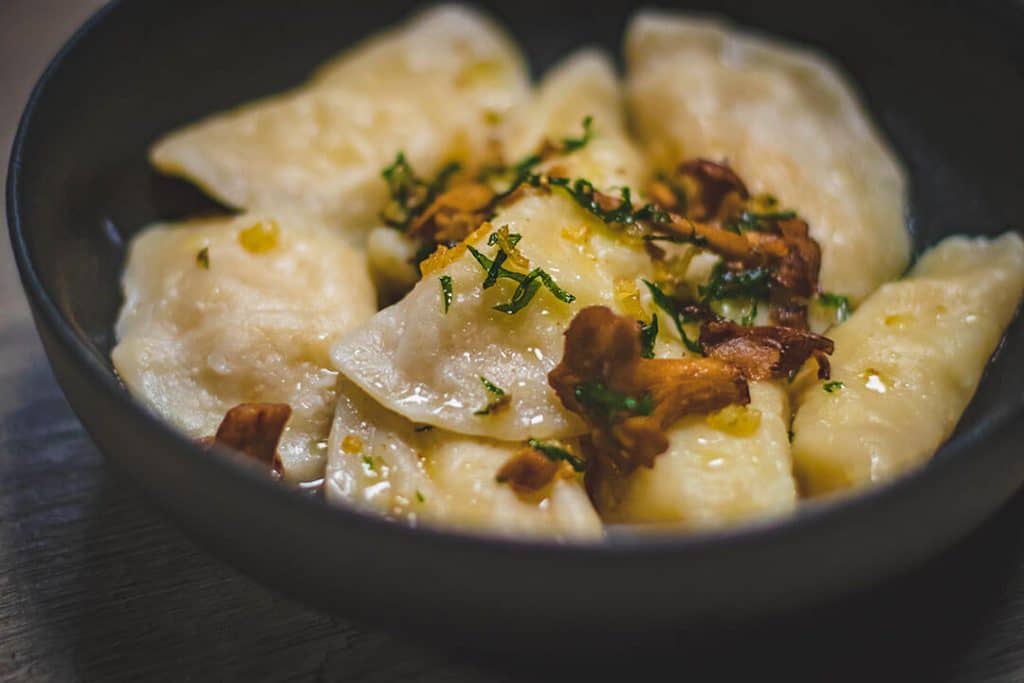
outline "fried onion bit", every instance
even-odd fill
[[[563,359],[548,375],[549,382],[566,408],[582,416],[589,426],[588,457],[608,461],[618,472],[627,473],[639,466],[652,467],[656,456],[668,449],[667,429],[685,414],[710,412],[732,404],[746,404],[750,401],[747,383],[740,371],[722,360],[710,358],[643,359],[639,325],[636,321],[617,315],[607,307],[592,306],[579,311],[567,330]]]
[[[515,452],[500,468],[496,477],[497,483],[508,483],[519,496],[532,496],[545,491],[557,478],[573,476],[572,468],[565,462],[553,460],[533,447],[525,447]]]
[[[462,241],[488,218],[492,201],[495,196],[493,191],[485,185],[478,183],[466,183],[457,185],[437,196],[433,201],[410,225],[409,231],[411,235],[435,242],[448,243]]]
[[[708,357],[720,360],[737,367],[748,380],[759,380],[786,377],[799,370],[809,358],[814,357],[818,364],[818,377],[827,380],[830,374],[828,356],[835,349],[832,340],[810,332],[782,326],[763,326],[747,327],[728,321],[718,320],[706,323],[702,328],[699,340],[702,349]]]
[[[202,444],[210,446],[217,445],[231,449],[271,466],[279,472],[282,465],[276,449],[292,411],[288,404],[272,403],[244,403],[231,408],[226,414],[212,440],[208,439],[199,440]]]

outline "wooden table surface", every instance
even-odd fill
[[[387,681],[645,679],[668,666],[675,677],[694,681],[763,678],[777,672],[791,680],[1024,681],[1024,501],[1024,493],[969,539],[924,567],[861,595],[792,619],[784,628],[695,649],[680,644],[678,650],[594,670],[582,662],[511,663],[463,653],[433,651],[314,612],[274,594],[208,556],[153,511],[107,468],[66,403],[51,374],[29,317],[7,247],[0,249],[0,680],[174,680],[211,679]],[[0,142],[5,151],[32,82],[64,36],[101,2],[97,0],[0,0]]]

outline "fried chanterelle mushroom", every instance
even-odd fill
[[[653,225],[655,232],[665,233],[678,240],[691,241],[722,256],[724,270],[737,275],[760,267],[769,273],[773,319],[790,327],[807,328],[806,307],[808,299],[818,293],[822,249],[810,235],[808,224],[793,211],[779,209],[777,200],[769,195],[751,196],[742,180],[726,165],[703,159],[693,159],[680,164],[671,177],[665,176],[651,186],[651,194],[656,204],[666,212],[666,219]]]
[[[534,446],[526,446],[514,454],[498,471],[496,478],[499,483],[508,483],[521,497],[530,497],[543,494],[553,482],[560,478],[570,478],[574,475],[572,467],[566,462],[553,459]]]
[[[280,460],[277,453],[277,447],[292,411],[288,404],[272,403],[243,403],[232,408],[227,412],[214,437],[201,440],[202,445],[226,447],[280,470]]]
[[[731,404],[749,403],[748,386],[740,370],[723,361],[713,358],[647,359],[642,357],[641,331],[636,321],[617,315],[607,307],[592,306],[582,309],[573,320],[566,334],[563,359],[549,374],[549,382],[567,409],[582,416],[591,428],[587,445],[588,457],[596,457],[613,465],[620,472],[627,473],[639,466],[651,467],[656,456],[669,448],[665,431],[685,414],[715,411]]]
[[[698,340],[705,355],[735,365],[749,380],[763,380],[786,377],[797,371],[812,355],[817,362],[819,379],[828,379],[830,373],[827,355],[832,353],[834,345],[830,339],[810,332],[781,326],[764,326],[746,327],[729,321],[718,320],[704,323]]]

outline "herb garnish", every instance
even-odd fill
[[[509,166],[494,166],[483,169],[479,175],[479,180],[493,189],[496,193],[494,201],[500,201],[516,190],[519,186],[535,177],[533,171],[540,164],[552,153],[562,155],[568,155],[585,147],[593,139],[592,117],[588,116],[583,119],[583,135],[577,138],[569,137],[564,138],[560,145],[541,153],[534,153],[529,155]],[[501,184],[501,188],[496,188],[495,184]]]
[[[641,355],[643,358],[650,359],[654,358],[654,348],[659,329],[658,317],[655,313],[651,318],[651,322],[647,324],[640,322],[641,334]]]
[[[483,289],[491,288],[501,277],[515,281],[519,284],[507,303],[495,305],[492,309],[512,315],[518,312],[527,306],[542,286],[548,289],[554,297],[565,303],[572,303],[576,297],[558,286],[550,275],[541,268],[535,268],[528,273],[521,273],[507,269],[502,265],[510,258],[508,253],[500,247],[493,260],[471,246],[467,246],[470,252],[487,274],[483,283]],[[507,236],[508,243],[513,248],[520,242],[521,235],[513,233]],[[489,244],[497,244],[499,240],[493,232],[488,241]]]
[[[611,420],[619,414],[624,413],[635,415],[650,415],[654,409],[654,402],[650,395],[645,395],[639,399],[617,392],[606,387],[602,381],[587,381],[576,385],[574,392],[575,397],[582,405],[603,415],[606,419]]]
[[[210,266],[209,249],[208,245],[201,249],[196,255],[196,262],[198,266],[204,269],[209,270]]]
[[[381,212],[380,217],[388,226],[401,230],[406,230],[412,221],[430,205],[434,198],[444,190],[452,176],[463,168],[459,162],[451,162],[445,165],[430,182],[417,177],[401,150],[391,165],[385,168],[381,174],[388,186],[390,197],[389,202]]]
[[[593,134],[592,124],[593,122],[593,117],[589,115],[584,118],[582,123],[583,129],[583,135],[577,138],[567,137],[563,139],[561,149],[561,154],[569,154],[585,147],[591,141]]]
[[[446,274],[439,277],[440,285],[442,290],[443,304],[443,308],[445,315],[448,312],[453,299],[453,293],[452,278]]]
[[[425,498],[421,491],[419,489],[415,489],[415,494],[416,498],[419,503],[423,503],[425,502]]]
[[[755,300],[768,298],[771,281],[771,272],[765,268],[757,267],[735,271],[727,269],[723,262],[719,262],[714,268],[711,276],[707,283],[699,288],[703,303],[707,303],[729,299],[744,298]]]
[[[600,198],[592,182],[582,178],[573,179],[562,177],[550,177],[531,174],[525,181],[535,187],[547,185],[563,188],[575,200],[577,204],[606,223],[611,224],[631,225],[643,221],[651,221],[657,223],[666,223],[671,220],[666,212],[649,203],[637,208],[633,206],[630,187],[621,187],[619,198],[604,199],[604,194]]]
[[[508,404],[510,400],[509,395],[501,388],[483,376],[478,377],[492,398],[486,406],[474,412],[474,415],[481,416],[490,415],[497,411]]]
[[[528,441],[529,447],[542,454],[552,461],[564,461],[570,464],[574,471],[583,473],[586,469],[586,463],[581,459],[574,455],[564,448],[552,443],[546,443],[530,438]]]
[[[372,472],[376,472],[374,461],[373,457],[369,455],[363,455],[362,459],[364,464],[368,470]]]
[[[677,306],[676,302],[661,290],[658,286],[651,282],[643,280],[650,292],[655,305],[671,317],[680,335],[685,347],[691,352],[701,354],[703,353],[698,341],[689,337],[683,324],[697,321],[688,315]]]
[[[769,212],[755,212],[744,210],[735,218],[724,223],[723,229],[738,233],[750,231],[762,231],[770,226],[766,225],[780,220],[789,220],[797,217],[797,213],[792,210]]]
[[[842,381],[835,380],[823,383],[823,389],[828,393],[833,393],[840,389],[844,388],[846,386]]]
[[[744,327],[754,324],[758,311],[758,301],[769,300],[772,275],[769,269],[758,267],[735,271],[727,269],[723,262],[719,262],[714,268],[707,284],[699,287],[702,303],[706,305],[731,299],[745,299],[749,301],[749,308],[739,321]]]
[[[823,305],[836,308],[836,318],[837,322],[842,322],[849,318],[852,308],[849,298],[845,296],[826,292],[821,292],[818,296],[818,301]]]

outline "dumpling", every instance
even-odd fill
[[[329,458],[324,486],[329,501],[379,513],[414,524],[422,523],[511,536],[543,536],[565,539],[601,538],[602,525],[579,480],[558,479],[544,498],[534,501],[523,500],[507,485],[496,482],[497,472],[519,447],[515,444],[451,434],[439,429],[424,429],[385,409],[353,385],[342,378],[329,447]]]
[[[131,244],[123,283],[125,302],[116,325],[118,343],[111,354],[116,368],[128,389],[157,413],[195,438],[213,435],[227,410],[242,402],[279,402],[291,404],[293,413],[279,448],[286,478],[301,481],[321,477],[326,455],[326,439],[332,418],[337,372],[332,368],[329,350],[345,333],[374,314],[376,298],[362,256],[332,232],[305,227],[300,221],[249,213],[238,217],[155,225],[143,231]]]
[[[646,164],[640,153],[624,134],[623,109],[619,84],[612,62],[605,53],[590,48],[576,52],[551,70],[533,95],[509,113],[496,130],[503,160],[507,163],[514,163],[534,153],[545,140],[556,142],[569,138],[582,138],[584,120],[591,116],[594,139],[568,158],[557,157],[539,166],[536,170],[586,178],[602,189],[633,185],[647,176]],[[386,302],[394,301],[411,288],[420,277],[414,258],[421,245],[415,240],[389,227],[380,226],[370,231],[366,245],[372,275]]]
[[[521,56],[506,36],[486,18],[467,8],[441,5],[353,49],[322,69],[306,86],[216,115],[170,134],[155,144],[150,157],[159,170],[188,178],[229,206],[258,210],[299,212],[317,218],[360,243],[387,200],[387,189],[379,174],[402,151],[416,172],[428,177],[446,162],[454,159],[474,163],[490,154],[494,124],[488,123],[527,96],[528,82]]]
[[[830,332],[836,346],[831,362],[833,383],[825,385],[806,376],[797,382],[793,451],[796,473],[805,493],[816,495],[889,479],[928,459],[951,433],[975,391],[983,371],[1014,314],[1024,288],[1024,240],[1012,232],[994,240],[957,237],[947,239],[925,254],[906,279],[885,285],[865,301],[850,319]]]
[[[502,226],[522,237],[517,248],[533,268],[542,268],[560,288],[576,298],[567,304],[542,287],[527,306],[511,315],[492,308],[510,300],[517,283],[503,279],[487,290],[481,287],[487,273],[464,245],[452,253],[456,257],[441,269],[427,274],[403,300],[379,313],[335,348],[333,356],[341,372],[382,404],[410,420],[460,433],[510,440],[572,436],[586,431],[581,421],[564,409],[547,382],[547,374],[562,357],[563,333],[579,308],[598,303],[620,309],[615,293],[617,283],[632,283],[652,267],[641,242],[612,229],[583,209],[561,189],[530,191],[499,210],[491,223],[469,237],[465,243],[492,257],[496,248],[488,245],[488,236]],[[556,70],[541,87],[538,135],[560,134],[563,123],[547,114],[549,110],[578,123],[587,115],[593,115],[594,139],[583,149],[555,160],[566,175],[575,177],[580,165],[590,171],[599,163],[610,170],[604,179],[637,183],[642,166],[626,137],[614,72],[605,60],[587,54]],[[506,410],[483,416],[474,414],[489,401],[481,376],[507,391],[511,401]],[[445,311],[441,277],[451,279],[452,301]]]
[[[902,168],[858,102],[850,86],[830,63],[813,53],[737,31],[721,23],[658,12],[642,12],[628,26],[626,42],[628,104],[639,136],[656,167],[667,171],[686,158],[724,159],[747,181],[752,191],[770,193],[808,220],[812,237],[822,246],[822,288],[859,301],[884,282],[899,276],[907,265],[910,243],[904,221],[906,180]]]
[[[647,524],[692,529],[712,528],[784,513],[794,509],[797,501],[796,488],[792,474],[788,436],[789,406],[785,390],[776,382],[754,382],[749,385],[751,400],[750,406],[731,406],[717,413],[687,416],[668,432],[669,449],[655,459],[653,468],[640,467],[624,479],[609,480],[598,487],[597,503],[604,520],[613,523]]]
[[[586,178],[598,187],[609,189],[629,186],[634,190],[647,179],[648,169],[644,158],[625,132],[624,106],[620,83],[610,57],[604,52],[594,49],[583,49],[572,54],[548,72],[532,97],[524,104],[512,110],[501,129],[503,155],[511,162],[533,153],[544,140],[559,141],[569,137],[580,138],[584,119],[591,117],[594,133],[592,141],[581,149],[564,158],[555,158],[547,163],[545,170],[560,175]]]

